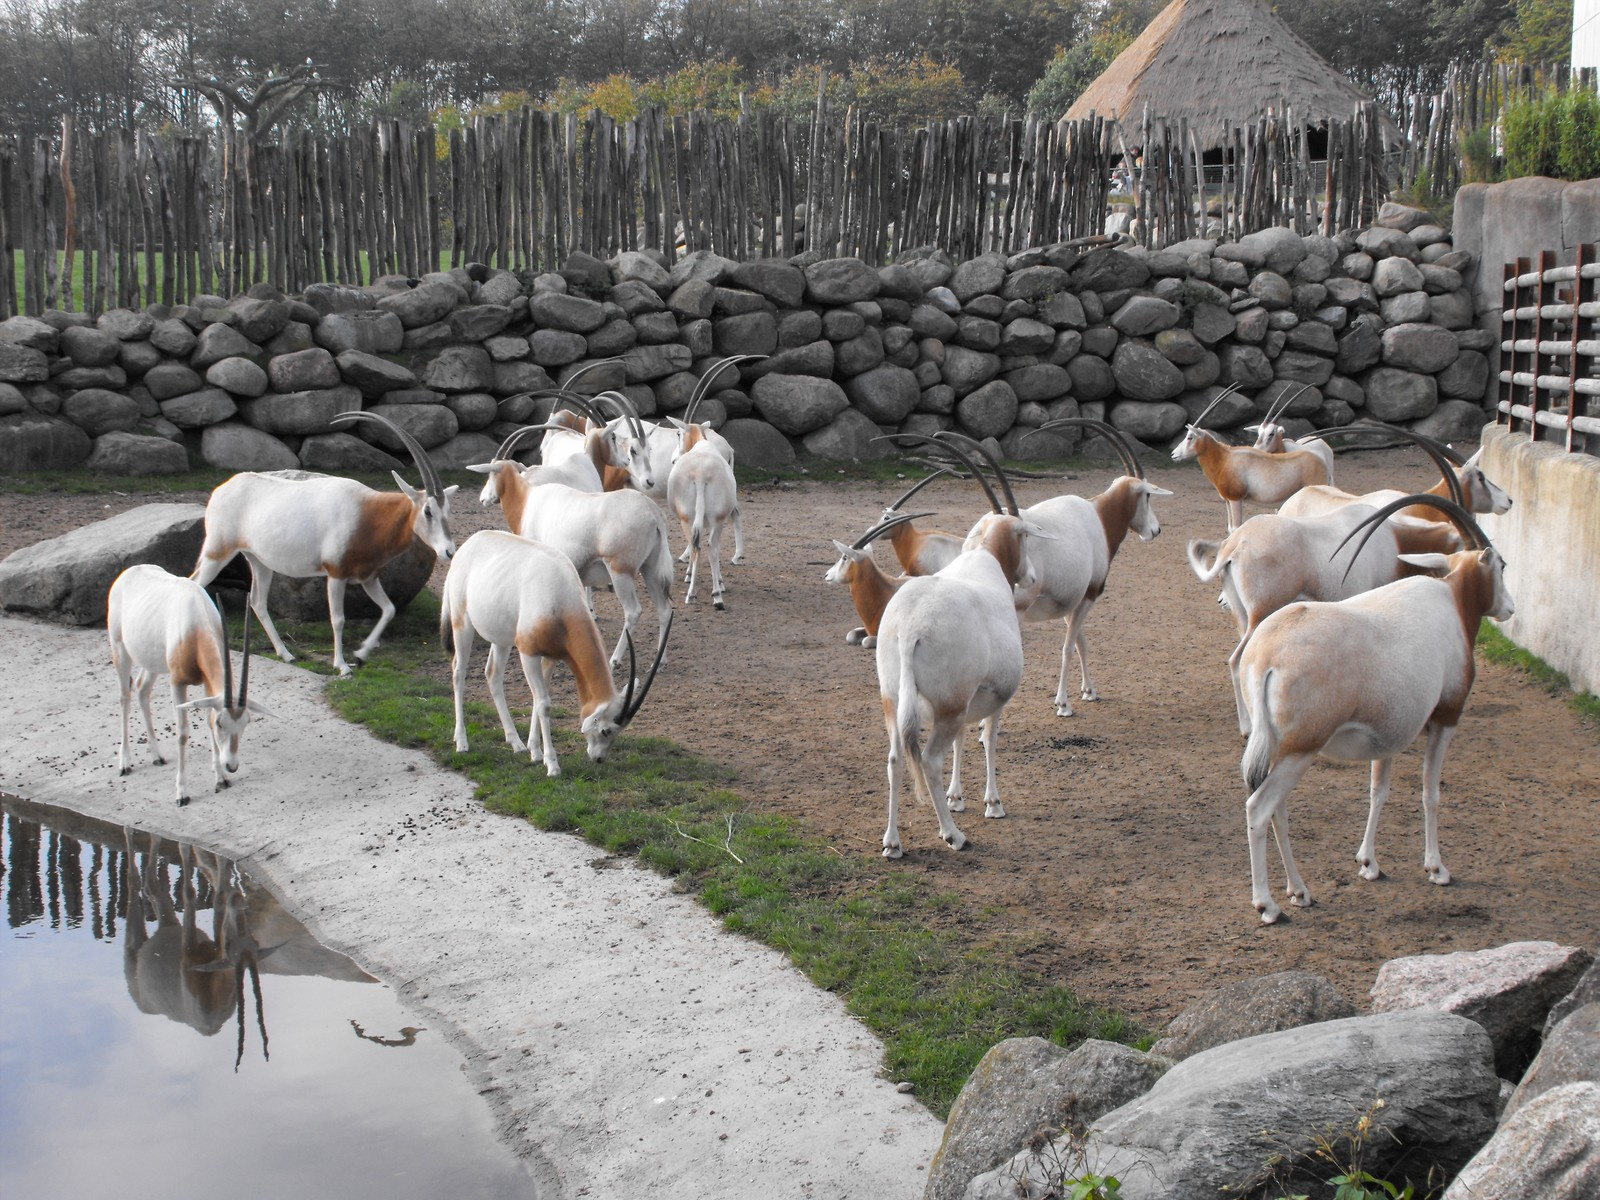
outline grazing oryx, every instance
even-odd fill
[[[549,776],[561,774],[550,723],[549,673],[557,662],[566,663],[575,678],[580,703],[581,725],[591,761],[603,762],[617,734],[634,719],[659,670],[672,620],[672,610],[666,609],[656,659],[637,694],[631,635],[623,633],[630,669],[625,694],[616,693],[597,626],[585,605],[581,582],[568,557],[538,542],[507,532],[487,529],[467,539],[446,576],[441,614],[441,641],[452,654],[456,750],[468,750],[464,708],[467,667],[475,636],[481,636],[490,643],[485,675],[508,742],[515,753],[525,748],[505,700],[504,669],[514,646],[535,699],[527,747],[531,758],[541,755]]]
[[[1031,554],[1040,581],[1039,594],[1023,617],[1032,622],[1062,618],[1066,625],[1055,705],[1056,716],[1072,716],[1068,677],[1071,654],[1076,647],[1080,669],[1080,700],[1092,702],[1100,698],[1088,671],[1084,627],[1091,610],[1104,591],[1111,563],[1129,531],[1145,542],[1159,535],[1161,527],[1152,507],[1151,498],[1173,494],[1148,482],[1136,454],[1118,431],[1104,422],[1089,418],[1067,418],[1040,425],[1039,429],[1084,425],[1102,432],[1117,451],[1127,471],[1092,500],[1072,495],[1057,496],[1030,507],[1020,515],[1051,535],[1032,547]]]
[[[1174,447],[1171,457],[1176,463],[1198,457],[1203,471],[1226,505],[1228,532],[1233,532],[1242,521],[1243,500],[1274,504],[1281,502],[1303,487],[1330,482],[1329,469],[1322,456],[1310,450],[1287,450],[1279,455],[1251,447],[1230,446],[1200,427],[1207,415],[1234,389],[1230,386],[1214,400],[1187,429],[1185,437]]]
[[[986,758],[985,817],[1005,816],[996,784],[995,754],[1000,715],[1021,682],[1023,658],[1015,595],[1037,588],[1028,543],[1040,532],[1036,526],[1002,510],[979,470],[955,443],[919,435],[902,434],[940,445],[965,460],[990,496],[993,512],[976,522],[958,558],[933,575],[908,579],[887,602],[879,629],[876,665],[888,739],[889,802],[882,854],[889,858],[900,858],[899,799],[908,760],[915,791],[932,802],[944,842],[959,850],[967,841],[953,821],[946,799],[934,785],[941,775],[944,756],[969,721],[979,721]]]
[[[491,463],[472,465],[467,469],[489,473],[483,496],[498,500],[510,531],[541,542],[569,557],[587,587],[611,585],[624,612],[624,629],[611,658],[612,667],[620,664],[642,612],[634,577],[642,578],[661,627],[657,646],[664,645],[674,575],[665,519],[659,508],[642,493],[631,489],[610,492],[578,490],[563,482],[547,482],[543,467],[524,473],[499,456]],[[542,427],[530,426],[507,439],[509,445],[522,434]]]
[[[668,505],[682,526],[687,544],[678,561],[687,561],[685,603],[694,601],[702,545],[707,551],[711,570],[713,607],[725,610],[721,557],[721,537],[724,526],[731,525],[734,537],[733,565],[744,562],[744,540],[742,516],[733,469],[706,437],[709,426],[677,422],[678,446],[673,458],[668,484]]]
[[[169,675],[177,717],[178,763],[174,796],[181,807],[190,801],[184,782],[190,711],[204,710],[211,733],[215,790],[226,788],[239,768],[241,736],[254,715],[270,715],[249,696],[249,614],[245,615],[244,652],[237,698],[234,694],[231,661],[224,623],[211,597],[192,579],[172,575],[156,565],[142,564],[124,570],[109,590],[107,627],[111,656],[118,677],[121,709],[120,776],[131,773],[129,737],[131,698],[136,689],[155,764],[165,764],[153,724],[150,695],[157,676]],[[191,685],[204,688],[204,698],[188,702],[187,693]]]
[[[326,575],[333,644],[333,663],[342,676],[352,673],[343,653],[344,601],[348,582],[357,582],[380,609],[380,619],[352,657],[361,664],[373,650],[396,611],[378,579],[378,572],[419,538],[447,561],[456,549],[448,527],[450,498],[457,486],[443,487],[427,453],[408,432],[379,415],[357,410],[340,414],[333,421],[368,420],[384,426],[408,448],[423,479],[423,489],[413,489],[396,473],[400,493],[379,493],[353,480],[294,471],[237,474],[214,490],[206,508],[204,542],[192,578],[202,586],[209,584],[235,554],[242,554],[252,569],[250,604],[278,655],[285,663],[294,660],[273,624],[267,605],[272,578],[279,573],[298,578]]]
[[[1291,905],[1310,907],[1312,898],[1295,865],[1288,836],[1287,797],[1316,755],[1372,763],[1369,814],[1357,858],[1362,879],[1382,876],[1375,854],[1376,826],[1388,793],[1393,757],[1427,731],[1423,762],[1424,869],[1432,883],[1451,881],[1438,849],[1437,811],[1442,760],[1474,681],[1473,645],[1482,617],[1507,620],[1515,609],[1503,579],[1504,561],[1468,514],[1452,502],[1429,496],[1408,496],[1369,514],[1361,524],[1370,531],[1408,504],[1423,503],[1443,511],[1453,519],[1471,548],[1454,554],[1406,555],[1409,564],[1434,574],[1404,579],[1336,603],[1298,602],[1279,610],[1263,622],[1243,654],[1239,675],[1252,730],[1240,765],[1249,793],[1246,809],[1253,904],[1265,924],[1282,915],[1271,897],[1266,871],[1266,841],[1269,829],[1278,844]]]

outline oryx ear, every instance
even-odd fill
[[[391,470],[391,474],[397,485],[405,495],[414,500],[422,493],[419,489],[413,489],[401,475],[397,472]]]
[[[1158,487],[1152,484],[1146,483],[1144,490],[1147,495],[1154,496],[1171,496],[1175,494],[1170,490]]]
[[[1397,555],[1398,560],[1412,566],[1431,572],[1447,573],[1450,568],[1450,561],[1447,555],[1436,553],[1411,553]]]
[[[444,488],[443,494],[447,499],[458,492],[460,484],[451,484]]]
[[[1059,535],[1031,521],[1022,521],[1023,529],[1029,536],[1048,541],[1060,540]]]
[[[217,710],[223,708],[224,700],[220,697],[208,696],[177,705],[177,711],[185,713],[203,710]]]
[[[495,470],[496,464],[492,463],[472,464],[465,465],[464,469],[473,472],[483,474],[491,474]],[[451,488],[446,490],[453,490],[459,485],[451,485]]]
[[[261,717],[274,718],[274,714],[270,710],[263,706],[253,699],[246,700],[246,707],[253,715]]]
[[[680,431],[684,431],[688,428],[687,424],[676,417],[666,416],[664,420],[674,428]]]

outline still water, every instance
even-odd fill
[[[269,892],[224,858],[132,830],[5,797],[0,869],[8,929],[0,934],[0,1194],[11,1200],[143,1199],[215,1191],[233,1198],[480,1200],[534,1197],[534,1185],[514,1157],[494,1139],[487,1108],[465,1079],[461,1057],[349,959],[320,946]]]

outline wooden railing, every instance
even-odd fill
[[[1536,262],[1525,257],[1505,265],[1498,412],[1510,428],[1524,421],[1532,440],[1564,440],[1566,451],[1600,451],[1600,257],[1594,244],[1579,244],[1574,265],[1557,267],[1553,251],[1543,251]]]

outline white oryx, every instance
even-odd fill
[[[541,542],[567,556],[588,588],[611,585],[624,612],[624,629],[610,660],[613,667],[620,664],[642,612],[634,578],[642,579],[660,625],[658,647],[664,643],[670,609],[673,571],[665,518],[658,507],[638,490],[581,491],[561,482],[546,482],[542,467],[523,472],[518,465],[499,457],[491,463],[470,465],[468,469],[489,474],[483,496],[499,503],[510,531]],[[511,444],[519,435],[543,427],[530,426],[507,439]]]
[[[591,761],[602,762],[619,732],[630,723],[641,706],[660,667],[673,612],[666,609],[656,659],[641,687],[636,687],[631,636],[623,634],[630,669],[626,692],[616,692],[597,626],[588,611],[577,572],[565,555],[533,540],[505,531],[485,530],[464,542],[446,577],[441,614],[441,639],[452,657],[456,750],[468,750],[464,705],[467,670],[474,639],[480,636],[490,643],[485,675],[509,745],[516,753],[528,748],[531,759],[541,757],[549,775],[559,775],[560,766],[551,731],[549,677],[556,663],[565,663],[573,674],[578,693],[582,729]],[[527,745],[519,737],[505,698],[504,670],[513,648],[518,655],[535,700]]]
[[[1200,427],[1207,415],[1233,390],[1232,386],[1217,396],[1187,429],[1185,436],[1170,453],[1175,463],[1198,458],[1202,470],[1226,505],[1228,532],[1233,532],[1241,522],[1244,500],[1277,505],[1303,487],[1331,482],[1330,468],[1321,453],[1305,449],[1273,453],[1252,447],[1234,446],[1221,441],[1215,434]]]
[[[1400,580],[1339,602],[1297,602],[1279,610],[1263,622],[1245,650],[1239,669],[1251,730],[1240,767],[1250,793],[1246,803],[1252,902],[1264,924],[1281,916],[1267,879],[1266,859],[1268,831],[1276,840],[1285,870],[1290,904],[1308,908],[1313,900],[1295,864],[1288,835],[1287,797],[1318,753],[1338,760],[1372,762],[1369,813],[1357,858],[1363,880],[1382,876],[1375,854],[1376,827],[1388,794],[1393,757],[1426,731],[1423,763],[1424,869],[1430,881],[1446,885],[1451,879],[1438,851],[1437,814],[1442,760],[1474,682],[1474,641],[1483,616],[1505,621],[1515,609],[1503,579],[1504,561],[1467,513],[1450,501],[1410,495],[1369,514],[1361,524],[1370,529],[1409,504],[1424,503],[1443,511],[1455,521],[1471,548],[1452,554],[1406,555],[1406,562],[1431,574]]]
[[[1104,591],[1112,561],[1129,531],[1145,542],[1161,533],[1151,498],[1173,494],[1150,483],[1135,453],[1114,426],[1092,418],[1065,418],[1038,427],[1086,426],[1104,434],[1122,459],[1126,472],[1092,500],[1073,495],[1057,496],[1025,509],[1020,516],[1051,535],[1035,544],[1030,552],[1039,580],[1039,594],[1023,614],[1026,621],[1037,622],[1062,618],[1066,624],[1055,703],[1056,716],[1072,716],[1069,671],[1071,654],[1076,648],[1080,669],[1079,699],[1090,702],[1100,699],[1087,667],[1085,625],[1088,615]]]
[[[352,672],[343,652],[344,602],[348,583],[357,582],[380,609],[380,619],[352,657],[361,664],[375,648],[396,610],[377,577],[380,570],[418,538],[447,561],[456,549],[448,527],[450,498],[457,486],[443,487],[427,453],[407,431],[375,413],[356,411],[336,415],[334,423],[358,419],[372,421],[391,431],[410,452],[423,479],[423,489],[413,489],[395,472],[399,493],[380,493],[353,480],[297,471],[237,474],[215,489],[206,507],[204,543],[191,578],[205,587],[237,553],[243,555],[252,569],[250,604],[282,661],[295,660],[275,629],[267,605],[272,578],[279,573],[296,578],[326,576],[335,666],[343,676]]]
[[[732,564],[737,565],[744,562],[744,538],[742,516],[733,469],[707,437],[708,425],[676,422],[678,441],[668,479],[667,502],[683,529],[686,545],[678,561],[687,562],[685,603],[694,601],[702,548],[707,552],[711,572],[713,606],[719,610],[725,609],[721,557],[722,530],[731,525],[734,541]]]
[[[1332,447],[1313,434],[1301,440],[1288,437],[1279,420],[1290,403],[1311,385],[1307,384],[1293,392],[1287,391],[1277,405],[1273,406],[1258,424],[1244,426],[1246,430],[1258,434],[1253,448],[1271,453],[1282,453],[1305,450],[1315,453],[1324,463],[1330,485],[1333,479],[1334,465]]]
[[[175,797],[180,807],[190,801],[184,783],[190,712],[204,711],[211,734],[215,790],[226,788],[240,764],[240,741],[253,716],[270,714],[249,696],[249,615],[245,616],[244,651],[237,698],[234,694],[231,660],[224,624],[214,601],[198,583],[147,563],[129,567],[116,578],[108,594],[107,627],[111,657],[118,677],[121,712],[121,737],[118,759],[120,776],[130,774],[130,711],[134,690],[137,694],[155,764],[165,764],[152,719],[151,694],[155,678],[168,675],[176,708],[178,752]],[[191,701],[186,698],[189,687],[201,686],[205,697]]]
[[[1000,715],[1022,680],[1023,658],[1016,596],[1037,588],[1028,545],[1039,529],[1002,508],[975,463],[966,461],[989,495],[993,512],[976,522],[960,555],[936,574],[908,579],[890,598],[883,612],[876,649],[876,665],[888,739],[889,810],[882,852],[888,858],[900,858],[899,801],[908,762],[915,791],[932,803],[944,842],[959,850],[967,841],[950,816],[950,806],[935,785],[942,773],[943,758],[969,721],[979,721],[986,760],[985,817],[1005,817],[997,786],[995,757]],[[941,446],[965,460],[967,455],[952,442],[906,434]]]

